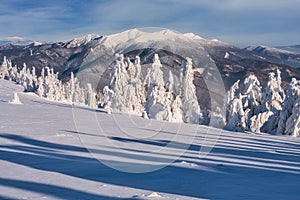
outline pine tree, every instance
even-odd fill
[[[263,94],[263,104],[264,112],[271,112],[274,114],[268,114],[269,118],[266,125],[262,128],[262,132],[275,133],[277,128],[277,124],[278,118],[282,109],[283,101],[284,103],[285,96],[284,92],[281,86],[281,74],[280,70],[276,69],[276,74],[273,72],[269,73],[269,79],[264,93]]]
[[[8,73],[8,59],[7,61],[6,56],[4,56],[2,65],[0,67],[0,79],[2,79],[7,78],[9,74]]]
[[[145,81],[146,86],[148,86],[147,95],[147,100],[145,105],[145,109],[147,112],[149,117],[153,119],[162,120],[166,120],[167,116],[167,96],[165,88],[165,84],[163,76],[162,67],[158,54],[156,54],[155,53],[153,62],[151,67],[148,71],[146,76]]]
[[[89,107],[94,108],[96,108],[97,107],[96,102],[96,93],[93,91],[92,86],[90,83],[87,83],[86,96],[86,103]]]
[[[141,73],[141,69],[140,58],[141,57],[137,56],[136,57],[134,65],[136,70],[134,71],[136,71],[135,78],[136,79],[140,80]]]
[[[286,127],[285,132],[286,135],[292,135],[290,136],[296,137],[300,136],[300,95],[295,102],[293,106],[292,114],[291,115],[288,119],[286,123]]]
[[[283,107],[280,113],[278,120],[278,127],[276,133],[279,134],[285,134],[286,125],[288,118],[292,115],[293,111],[293,107],[295,106],[295,103],[300,96],[300,81],[295,79],[296,78],[292,78],[292,80],[289,85],[289,86],[286,91],[286,96],[285,100],[283,104]],[[290,132],[292,131],[288,131],[286,132]]]
[[[112,95],[114,95],[114,92],[111,90],[110,90],[108,86],[105,86],[103,89],[103,103],[104,109],[108,112],[106,113],[111,114],[112,110],[111,109],[111,103]]]
[[[202,117],[201,114],[200,110],[200,106],[199,106],[196,94],[196,89],[194,83],[193,85],[194,77],[194,73],[192,67],[192,59],[188,58],[186,58],[186,63],[182,67],[183,76],[182,83],[182,89],[183,87],[182,96],[182,100],[184,116],[184,122],[188,123],[199,124],[200,121]]]
[[[257,77],[253,74],[251,74],[245,79],[244,84],[244,89],[242,93],[243,95],[243,105],[245,113],[245,117],[246,129],[250,131],[251,118],[255,115],[259,114],[261,112],[262,98],[262,88],[260,82]]]

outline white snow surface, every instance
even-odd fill
[[[184,130],[197,130],[195,138],[190,138],[186,131],[181,132],[174,129],[178,124],[145,119],[137,116],[133,116],[117,113],[107,114],[101,110],[94,111],[83,107],[81,110],[83,118],[92,113],[99,121],[106,136],[90,131],[87,127],[86,132],[78,132],[74,123],[71,105],[47,101],[38,97],[34,93],[22,93],[22,87],[5,80],[0,80],[0,182],[0,199],[148,199],[277,199],[298,199],[300,194],[299,186],[300,180],[300,138],[294,138],[286,136],[275,136],[264,134],[252,134],[226,131],[208,127],[183,124]],[[138,165],[150,160],[154,166],[157,160],[175,160],[173,163],[159,170],[147,173],[125,173],[111,168],[94,158],[85,147],[80,138],[85,135],[97,139],[108,139],[115,145],[98,145],[98,153],[120,166],[124,165],[126,160],[127,165]],[[206,156],[199,156],[199,148],[207,148],[215,143],[207,141],[216,136],[218,140],[211,152]],[[172,145],[167,147],[168,153],[152,153],[150,158],[146,152],[167,145],[170,140],[174,140]],[[17,91],[22,104],[17,106],[9,103]],[[193,141],[189,148],[180,157],[181,147],[184,143],[189,144]],[[121,123],[122,127],[114,125],[116,119],[125,122],[129,119],[133,120],[135,124],[129,123]],[[122,147],[122,154],[114,153],[119,151]],[[181,135],[177,141],[175,135]]]

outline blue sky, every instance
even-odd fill
[[[172,29],[181,32],[192,32],[206,38],[215,38],[241,47],[260,44],[272,46],[296,44],[300,44],[300,11],[299,13],[300,4],[299,0],[193,0],[76,0],[0,0],[0,38],[12,36],[19,36],[34,40],[45,41],[62,41],[90,33],[95,33],[102,35],[114,33],[137,27],[160,27]]]

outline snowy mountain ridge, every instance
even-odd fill
[[[164,30],[154,31],[150,29],[150,30],[131,29],[123,32],[110,35],[106,36],[104,36],[102,41],[106,45],[111,48],[115,47],[126,41],[128,47],[130,44],[152,42],[154,37],[156,42],[158,41],[163,42],[169,41],[170,42],[180,42],[184,45],[188,45],[183,43],[190,43],[204,44],[221,45],[229,45],[221,41],[215,39],[209,40],[205,39],[202,37],[193,33],[186,33],[184,34],[174,31],[168,29]]]
[[[82,45],[84,45],[88,43],[93,40],[100,39],[101,36],[97,34],[88,34],[86,35],[81,37],[75,38],[71,40],[65,44],[67,48],[71,48],[80,47]]]

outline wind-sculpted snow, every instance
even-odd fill
[[[170,123],[152,120],[148,120],[134,116],[120,113],[108,115],[102,110],[92,110],[85,107],[73,107],[69,104],[59,103],[45,100],[31,93],[22,93],[22,87],[6,80],[0,80],[0,176],[0,199],[101,199],[105,200],[120,199],[229,199],[295,199],[299,198],[300,166],[300,139],[283,136],[275,136],[264,134],[253,134],[227,131],[196,125]],[[77,131],[73,116],[73,111],[82,113],[81,121],[87,127],[80,127],[86,132]],[[157,168],[150,173],[126,173],[125,170],[144,169]],[[17,91],[22,105],[17,105],[8,103]],[[218,138],[217,143],[213,146],[206,137],[207,133]],[[95,125],[89,120],[90,116],[99,123],[102,132],[93,130]],[[85,138],[93,145],[89,152],[84,145]],[[213,147],[209,154],[201,154],[207,147]],[[124,169],[122,172],[115,169]]]

